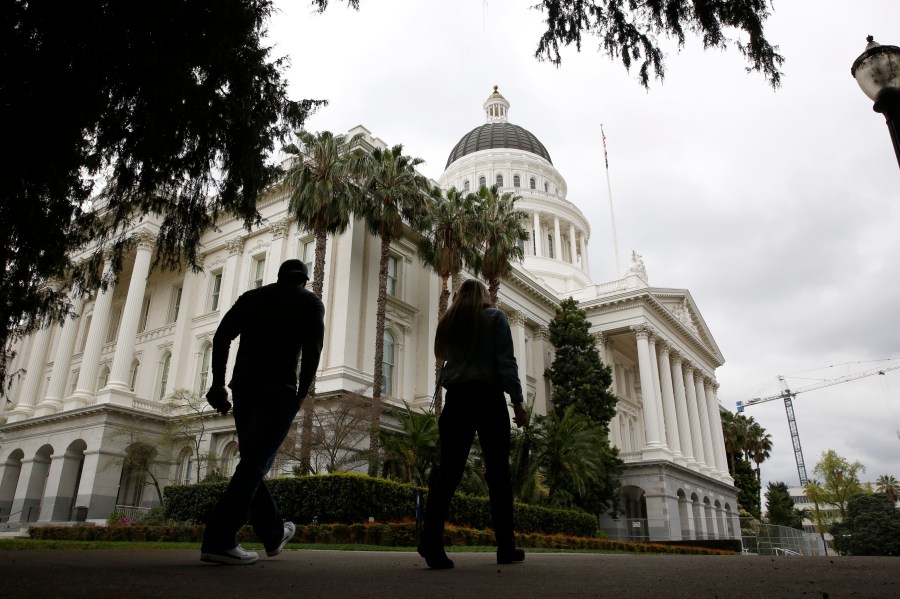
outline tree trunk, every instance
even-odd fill
[[[496,308],[498,305],[498,294],[500,286],[500,277],[489,279],[489,289],[491,302],[491,306]]]
[[[376,330],[373,384],[372,411],[370,443],[370,450],[372,455],[369,466],[369,476],[376,476],[379,460],[379,446],[377,433],[380,427],[383,379],[384,338],[386,303],[386,292],[388,272],[388,264],[391,236],[387,234],[382,234],[379,270],[379,279],[376,318]]]
[[[448,307],[450,294],[449,287],[449,273],[440,275],[440,283],[441,289],[439,297],[438,316],[438,321],[440,321],[446,313]],[[440,381],[443,361],[436,358],[435,367],[435,386],[436,388],[434,400],[434,413],[439,418],[442,410],[442,389],[440,385]]]
[[[300,461],[304,474],[314,474],[311,463],[311,439],[313,424],[313,414],[315,407],[315,386],[316,382],[314,377],[302,409],[302,419],[300,441]],[[320,300],[323,294],[325,262],[327,239],[327,233],[323,230],[317,230],[315,236],[316,242],[312,286],[312,291]]]

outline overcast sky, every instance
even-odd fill
[[[834,0],[780,0],[766,25],[767,38],[785,55],[783,87],[774,92],[759,73],[745,73],[746,62],[736,50],[704,51],[696,38],[667,57],[665,82],[653,81],[648,92],[618,63],[599,53],[597,40],[588,37],[580,54],[568,48],[559,68],[532,58],[544,26],[532,0],[362,0],[359,13],[334,0],[325,14],[315,14],[304,0],[282,0],[269,28],[275,56],[290,56],[291,97],[329,99],[330,105],[308,120],[307,129],[345,132],[360,123],[388,144],[403,143],[408,153],[426,160],[422,173],[437,180],[456,141],[485,120],[482,105],[495,83],[510,103],[509,120],[531,131],[543,142],[568,185],[568,198],[584,212],[593,230],[588,253],[594,282],[616,279],[600,125],[607,135],[611,185],[623,269],[633,248],[643,256],[652,286],[689,289],[727,361],[716,373],[722,405],[734,411],[736,401],[779,392],[778,373],[795,389],[850,373],[900,363],[900,178],[887,127],[849,74],[870,33],[882,44],[900,45],[900,2],[889,0],[846,2]],[[809,477],[822,451],[832,449],[867,466],[866,481],[887,473],[900,478],[900,371],[796,395],[795,411]],[[775,450],[762,469],[763,479],[799,483],[783,402],[778,399],[746,410],[772,434]]]

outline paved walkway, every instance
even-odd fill
[[[524,564],[497,566],[493,554],[477,553],[450,554],[457,564],[454,570],[430,571],[415,552],[287,551],[277,558],[263,558],[255,565],[234,567],[200,563],[198,551],[32,550],[0,551],[0,597],[8,599],[53,597],[126,598],[161,597],[262,598],[393,598],[440,599],[447,598],[532,599],[540,597],[589,598],[766,598],[855,599],[900,597],[900,558],[886,558],[608,555],[590,554],[529,554]]]

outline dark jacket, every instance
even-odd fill
[[[483,310],[481,334],[475,351],[464,361],[448,360],[443,370],[442,385],[448,389],[455,385],[475,381],[502,388],[510,396],[513,403],[521,403],[523,399],[521,384],[518,375],[518,367],[514,352],[510,327],[505,313],[496,308],[487,307]]]
[[[324,306],[316,295],[300,286],[286,283],[273,283],[242,294],[221,321],[213,339],[212,367],[213,385],[224,385],[226,365],[231,341],[237,337],[241,337],[233,374],[230,385],[231,389],[273,391],[290,388],[300,396],[306,396],[318,366],[324,338]],[[302,362],[298,381],[297,366],[302,351]]]

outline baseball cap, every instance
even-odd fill
[[[295,277],[300,276],[305,280],[309,280],[308,269],[303,261],[296,259],[289,259],[282,263],[278,272],[278,278],[281,279],[285,277]]]

